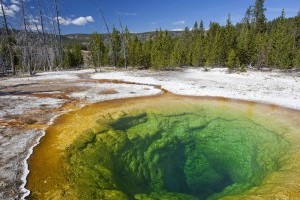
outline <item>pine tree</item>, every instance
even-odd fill
[[[90,48],[91,53],[92,57],[92,61],[95,68],[95,71],[97,71],[97,67],[100,67],[104,65],[105,64],[106,52],[105,46],[101,35],[97,33],[93,33],[91,37]]]
[[[199,29],[198,22],[195,22],[193,27],[192,30],[192,36],[191,40],[195,41],[199,35],[200,31]]]
[[[228,59],[227,57],[226,67],[227,67],[231,70],[236,67],[239,67],[240,63],[238,58],[234,50],[232,48],[229,52]]]
[[[206,65],[210,66],[215,64],[214,63],[215,59],[214,59],[216,52],[214,52],[212,51],[213,43],[217,34],[218,24],[216,23],[212,23],[211,21],[208,32],[207,33],[207,42],[205,48]]]
[[[145,41],[142,46],[143,48],[143,61],[142,66],[148,68],[152,67],[151,66],[151,55],[152,45],[152,41],[153,40],[149,39]]]
[[[224,28],[223,28],[217,23],[212,23],[211,22],[209,31],[207,33],[207,39],[205,51],[206,59],[206,65],[213,66],[217,65],[221,65],[225,63],[226,61],[226,56],[224,56],[224,43],[225,33]]]
[[[265,0],[256,0],[255,5],[253,11],[256,27],[257,34],[258,33],[264,33],[266,30],[266,22],[267,20],[265,14],[266,8],[265,10],[264,4]]]
[[[151,54],[151,64],[154,68],[158,69],[164,67],[170,66],[170,62],[171,54],[173,47],[172,39],[168,31],[164,31],[160,30],[161,31],[156,31],[156,34],[154,38],[153,43]]]
[[[161,30],[156,30],[155,35],[152,39],[153,41],[153,43],[151,51],[151,66],[154,68],[158,68],[159,63],[160,63],[159,57],[160,51],[159,53],[160,49],[161,32]]]
[[[122,65],[121,48],[121,39],[120,32],[114,27],[113,27],[111,35],[111,43],[112,41],[110,55],[111,57],[113,66],[118,67],[120,67]]]
[[[143,61],[144,57],[143,48],[142,42],[138,40],[136,48],[136,52],[137,58],[136,56],[137,60],[137,65],[138,67],[142,67],[143,65]]]
[[[237,48],[238,56],[242,65],[248,65],[255,62],[256,42],[255,34],[254,33],[252,29],[242,29],[240,33],[237,40]]]
[[[252,24],[251,23],[251,8],[252,7],[248,8],[245,14],[245,16],[243,20],[242,27],[239,32],[237,40],[237,50],[238,56],[242,65],[248,65],[255,62],[256,40],[254,29]]]
[[[162,60],[162,65],[160,66],[164,67],[168,67],[171,66],[170,63],[170,59],[171,55],[170,57],[173,47],[173,42],[171,36],[168,31],[164,31],[162,45],[162,57],[163,55]]]
[[[295,67],[300,68],[300,11],[299,9],[297,16],[295,18],[295,34],[296,32],[294,42],[295,42],[294,47],[295,45],[294,49],[295,53],[295,59],[294,66],[297,66]]]
[[[198,33],[196,37],[193,42],[192,57],[192,61],[191,61],[193,66],[203,66],[205,62],[204,52],[205,48],[205,32],[204,28],[203,21],[201,20]]]
[[[133,67],[137,66],[136,51],[138,40],[137,36],[136,35],[131,37],[130,36],[128,47],[128,57],[129,65]]]
[[[83,63],[83,57],[81,51],[81,46],[79,45],[72,45],[70,46],[69,46],[64,50],[63,63],[62,63],[64,68],[71,68],[80,67]]]
[[[250,6],[251,7],[247,8],[245,15],[243,19],[244,28],[249,29],[251,28],[252,11],[252,7]]]
[[[122,30],[122,35],[121,39],[122,37],[121,44],[121,54],[124,61],[124,66],[127,70],[128,64],[128,44],[129,46],[128,42],[130,41],[128,41],[130,37],[130,35],[127,25],[123,31],[123,27],[120,19],[119,19]]]
[[[294,23],[295,31],[295,46],[296,48],[300,48],[300,11],[299,9],[297,16],[295,18],[295,25]]]
[[[227,58],[229,54],[230,49],[236,49],[236,32],[233,25],[232,24],[230,15],[229,13],[225,29],[224,47],[224,49],[223,56]]]
[[[286,24],[285,17],[285,13],[283,9],[281,17],[277,20],[276,25],[272,28],[270,36],[269,35],[271,46],[271,50],[269,56],[270,61],[271,63],[270,64],[276,67],[282,68],[286,68],[292,66],[293,58],[292,60],[293,48],[293,42],[294,38],[293,37],[290,33]]]
[[[267,33],[263,33],[263,34],[260,33],[256,35],[256,60],[255,64],[258,69],[262,68],[263,67],[269,66],[269,57],[271,46],[269,41],[269,37]]]
[[[200,34],[204,35],[205,34],[205,30],[203,20],[201,20],[200,23],[199,28]]]
[[[143,43],[140,41],[139,40],[136,35],[132,37],[131,37],[129,41],[128,51],[129,59],[129,64],[134,67],[138,66],[139,67],[143,66],[144,64],[144,56],[146,56],[145,54],[148,54],[148,52],[149,51],[143,48]],[[147,51],[146,53],[144,53],[144,50]]]
[[[190,66],[191,64],[192,46],[193,40],[194,36],[193,38],[194,33],[196,35],[197,30],[194,31],[196,32],[191,32],[187,26],[184,31],[183,35],[180,42],[180,46],[182,54],[181,55],[181,65],[184,66]]]
[[[0,69],[3,73],[4,72],[6,71],[6,67],[10,65],[10,60],[8,46],[5,44],[6,43],[1,41],[0,46],[0,66],[4,68]]]
[[[193,30],[196,31],[198,30],[198,23],[197,21],[194,23]]]
[[[300,69],[300,49],[298,49],[298,51],[296,52],[295,61],[295,65],[294,63],[295,67],[296,67]]]
[[[81,45],[74,45],[73,50],[72,48],[72,52],[74,56],[74,61],[73,66],[77,67],[81,67],[83,64],[83,56],[81,50]]]
[[[171,59],[170,62],[171,66],[178,67],[182,66],[182,52],[180,46],[181,46],[180,42],[181,41],[177,39],[174,43],[174,47],[171,55]]]

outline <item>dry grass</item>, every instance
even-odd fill
[[[103,95],[112,94],[117,94],[118,92],[114,89],[110,88],[112,89],[105,89],[99,92],[98,94],[105,94]]]
[[[27,119],[23,119],[23,122],[26,124],[30,125],[34,124],[38,122],[38,120],[30,118],[25,118]]]
[[[62,89],[61,91],[65,93],[71,93],[79,91],[83,91],[88,89],[88,87],[79,87],[73,86],[69,86],[67,87]]]
[[[6,114],[8,115],[4,115],[3,118],[9,120],[16,120],[20,119],[21,115],[11,114]]]
[[[16,121],[17,123],[31,125],[37,123],[38,121],[39,120],[35,119],[28,115],[20,115],[16,114],[12,115],[13,114],[7,114],[9,115],[5,115],[4,118],[4,119],[9,120],[13,120],[15,124]]]

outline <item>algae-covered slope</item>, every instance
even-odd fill
[[[283,137],[288,131],[284,125],[257,112],[252,105],[244,105],[222,101],[193,99],[167,96],[147,99],[130,100],[120,103],[113,103],[105,109],[100,105],[87,108],[82,112],[72,113],[62,121],[57,123],[48,133],[59,134],[55,139],[66,137],[64,141],[56,142],[48,138],[53,143],[51,147],[47,143],[47,137],[41,146],[60,149],[51,155],[58,157],[51,165],[58,171],[59,177],[53,173],[49,173],[44,188],[40,186],[41,182],[37,177],[39,173],[34,171],[29,181],[29,187],[32,191],[31,198],[42,198],[113,199],[218,199],[229,195],[233,196],[245,194],[254,188],[263,187],[266,180],[283,167],[283,159],[291,148],[290,139]],[[32,170],[42,170],[42,162],[37,161],[41,147],[32,158]],[[63,135],[59,133],[59,126],[63,131]],[[73,135],[67,132],[72,130]]]

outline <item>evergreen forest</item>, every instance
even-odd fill
[[[110,30],[104,15],[100,12],[107,29],[107,34],[92,33],[88,44],[76,43],[71,45],[64,43],[60,28],[59,13],[56,9],[56,20],[52,19],[51,28],[44,28],[46,21],[44,15],[40,9],[40,19],[41,29],[34,31],[29,28],[24,4],[27,2],[22,1],[22,28],[16,30],[8,26],[9,22],[6,16],[4,7],[5,1],[0,0],[3,16],[3,26],[1,30],[0,45],[0,66],[2,73],[10,71],[14,74],[19,71],[32,74],[38,71],[48,71],[81,67],[87,65],[97,68],[103,66],[126,67],[133,67],[141,69],[169,69],[188,66],[199,67],[225,67],[232,69],[245,70],[250,67],[261,68],[293,69],[300,68],[300,10],[296,17],[286,18],[284,9],[276,19],[268,20],[266,16],[265,0],[256,0],[252,6],[245,10],[244,18],[234,25],[229,14],[225,26],[211,21],[207,29],[202,20],[196,21],[192,28],[187,27],[178,35],[174,36],[171,31],[159,29],[145,38],[138,38],[137,34],[131,33],[127,26],[123,28],[121,20],[117,29],[115,25]],[[53,2],[57,10],[57,0]]]
[[[163,68],[190,66],[198,67],[203,66],[217,66],[242,69],[250,66],[260,68],[267,67],[271,68],[288,69],[296,67],[300,68],[300,10],[296,17],[290,18],[286,18],[284,8],[280,17],[268,22],[265,15],[264,0],[256,0],[255,5],[251,6],[246,10],[245,15],[241,22],[233,25],[229,14],[225,27],[218,23],[211,22],[207,31],[204,27],[203,21],[196,22],[192,28],[186,27],[183,33],[180,37],[172,37],[172,34],[166,30],[157,30],[153,36],[143,41],[139,40],[137,36],[129,32],[127,28],[123,31],[119,31],[115,28],[113,28],[110,39],[112,40],[107,46],[105,44],[100,34],[94,33],[89,47],[92,53],[93,62],[95,66],[108,65],[112,65],[120,67],[127,66],[158,69]]]

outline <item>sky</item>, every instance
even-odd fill
[[[98,12],[98,7],[102,10],[110,27],[114,25],[118,28],[120,27],[118,18],[120,18],[124,27],[126,24],[131,32],[146,32],[155,30],[160,28],[164,30],[181,30],[187,27],[192,27],[195,21],[203,20],[206,28],[211,21],[218,22],[223,25],[230,14],[233,23],[241,21],[247,8],[254,4],[255,0],[163,0],[70,0],[57,0],[60,12],[60,19],[62,26],[62,34],[79,33],[90,33],[95,32],[104,33],[106,30],[103,21]],[[286,17],[291,17],[296,15],[300,9],[300,0],[266,0],[265,5],[267,10],[266,15],[269,21],[281,15],[281,11],[284,7],[286,13]],[[28,20],[38,28],[38,17],[37,0],[24,0],[26,3],[26,13],[29,15]],[[17,0],[5,0],[5,9],[11,19],[16,18],[20,13],[20,5]],[[53,0],[40,0],[42,5],[43,10],[47,13],[53,9]]]

